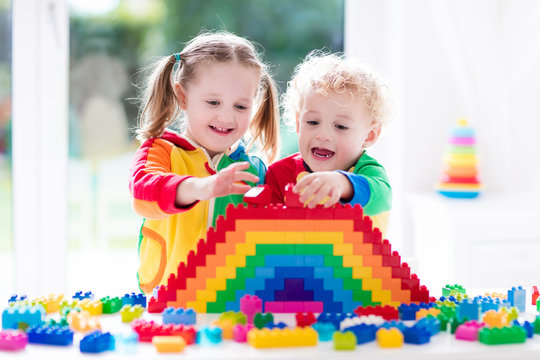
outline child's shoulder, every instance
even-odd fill
[[[295,153],[276,161],[269,166],[269,169],[274,169],[289,168],[294,169],[300,166],[304,167],[303,166],[303,159],[300,153]]]
[[[148,139],[143,143],[141,147],[145,148],[154,147],[152,146],[177,147],[190,151],[198,148],[187,139],[178,133],[168,129],[167,128],[161,136]]]

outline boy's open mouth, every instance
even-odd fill
[[[232,131],[234,129],[228,128],[222,128],[210,125],[209,126],[213,131],[218,133],[221,134],[226,134]]]
[[[311,149],[312,154],[316,157],[321,158],[330,158],[336,153],[332,151],[327,149],[315,147]]]

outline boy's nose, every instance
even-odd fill
[[[331,139],[331,133],[328,129],[320,128],[317,132],[316,137],[318,140],[325,141],[330,141]]]

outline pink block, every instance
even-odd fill
[[[457,327],[455,334],[457,339],[471,341],[478,341],[478,332],[484,325],[483,323],[479,323],[475,321],[470,321]]]
[[[288,301],[283,303],[283,312],[287,313],[291,313],[304,312],[304,302],[298,301]]]
[[[253,318],[257,312],[262,312],[262,300],[258,296],[254,295],[246,294],[240,300],[240,310],[246,315],[248,323],[253,323]]]
[[[28,338],[25,333],[18,331],[9,330],[5,331],[0,331],[0,350],[20,350],[25,349],[26,345],[28,342]]]
[[[305,312],[320,313],[325,312],[323,311],[324,305],[324,303],[322,302],[317,302],[313,301],[315,302],[304,302],[304,310]]]
[[[238,324],[233,327],[233,338],[235,342],[247,342],[247,333],[254,327],[252,324],[248,324],[244,325],[242,324]]]
[[[265,302],[265,312],[268,313],[284,313],[284,302],[279,302],[273,301],[275,302]]]
[[[449,139],[449,143],[453,145],[475,145],[475,138],[459,137],[452,137]]]

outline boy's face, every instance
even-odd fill
[[[297,116],[296,124],[299,141],[299,149],[304,160],[313,171],[320,171],[347,170],[356,164],[364,149],[375,142],[380,132],[380,124],[373,124],[369,109],[358,97],[354,98],[348,91],[340,95],[330,90],[326,96],[317,93],[312,89],[304,95],[301,109]]]

